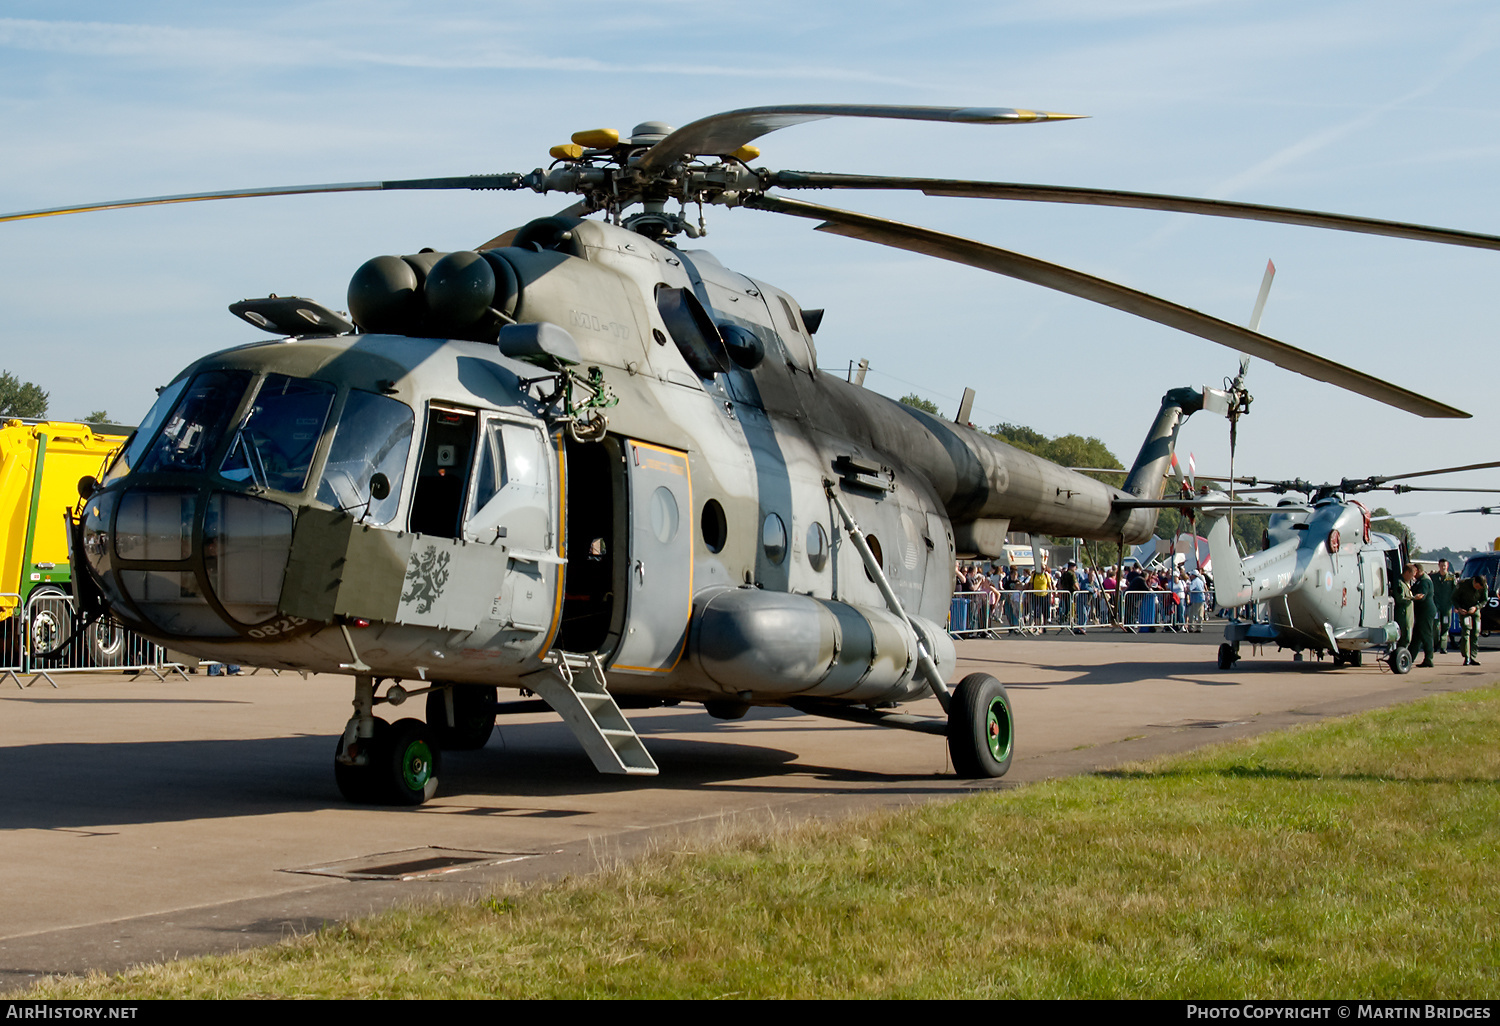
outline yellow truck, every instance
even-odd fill
[[[64,595],[72,590],[65,516],[79,501],[78,481],[85,476],[101,477],[110,455],[126,441],[130,429],[111,425],[11,419],[0,424],[0,622],[17,616],[34,592],[44,589]]]

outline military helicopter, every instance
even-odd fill
[[[653,775],[658,767],[620,709],[688,700],[725,719],[765,705],[946,736],[956,772],[969,777],[1002,776],[1013,758],[1013,717],[1003,684],[981,673],[948,687],[957,654],[943,627],[955,557],[1000,555],[1008,529],[1131,542],[1150,536],[1179,425],[1198,409],[1228,410],[1224,391],[1181,387],[1167,393],[1122,488],[1112,487],[818,371],[814,337],[823,313],[676,240],[701,236],[705,203],[815,219],[819,229],[988,269],[1150,318],[1425,417],[1463,417],[1462,411],[1255,332],[1130,288],[965,238],[786,197],[771,189],[905,189],[940,195],[1122,206],[1275,221],[1496,249],[1500,238],[1386,221],[1186,197],[1008,184],[752,169],[755,138],[792,125],[838,116],[1004,125],[1066,121],[1071,115],[1006,108],[798,105],[731,110],[673,129],[660,123],[580,133],[531,173],[235,190],[55,208],[3,216],[2,221],[112,208],[300,193],[421,189],[529,190],[577,195],[574,205],[467,251],[374,257],[353,274],[347,317],[311,300],[275,296],[234,304],[233,312],[280,337],[203,356],[171,380],[101,481],[84,480],[72,534],[81,608],[208,659],[352,675],[355,706],[334,751],[335,780],[350,801],[419,804],[437,791],[443,750],[481,747],[494,729],[497,686],[538,695],[568,723],[598,770]],[[897,704],[934,694],[947,720],[902,715]],[[426,719],[374,715],[425,695]]]
[[[1240,645],[1273,642],[1281,649],[1291,649],[1299,661],[1304,650],[1331,655],[1334,666],[1361,666],[1366,648],[1384,648],[1390,667],[1400,675],[1412,669],[1411,650],[1396,645],[1400,629],[1393,619],[1393,586],[1408,561],[1406,540],[1371,530],[1372,511],[1351,496],[1377,490],[1404,492],[1449,490],[1393,483],[1413,478],[1500,467],[1500,461],[1387,476],[1376,476],[1315,485],[1303,480],[1266,481],[1251,477],[1234,479],[1250,487],[1240,492],[1300,493],[1306,500],[1288,500],[1271,508],[1262,551],[1242,558],[1235,545],[1228,519],[1208,500],[1201,506],[1210,524],[1207,534],[1215,568],[1214,589],[1217,604],[1227,608],[1263,602],[1267,613],[1266,621],[1232,620],[1225,626],[1225,642],[1218,647],[1218,668],[1228,670],[1241,659]],[[1491,490],[1454,488],[1457,492]]]

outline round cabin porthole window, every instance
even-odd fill
[[[722,505],[715,499],[710,498],[704,505],[701,516],[700,528],[705,544],[710,551],[716,553],[722,550],[727,540],[727,519]]]
[[[677,533],[679,516],[677,502],[671,491],[664,486],[658,486],[653,494],[650,506],[650,520],[652,531],[659,542],[665,544],[671,541]]]
[[[763,549],[767,558],[774,564],[780,565],[785,558],[787,546],[787,533],[783,522],[777,514],[771,512],[765,519],[762,533]]]
[[[814,521],[809,528],[806,541],[808,563],[814,571],[821,572],[827,564],[829,553],[829,539],[824,529],[820,523]]]
[[[876,564],[884,570],[883,555],[881,546],[878,540],[872,533],[865,536],[865,540],[870,549]],[[868,565],[865,568],[867,578],[874,582],[874,576],[871,574]]]

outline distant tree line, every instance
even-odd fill
[[[22,381],[10,371],[0,371],[0,420],[14,418],[44,419],[48,416],[49,394],[34,383]],[[92,424],[107,424],[111,420],[106,410],[96,410],[81,418],[82,422]]]
[[[1066,467],[1119,468],[1120,473],[1091,473],[1087,475],[1117,487],[1123,485],[1125,467],[1099,438],[1068,434],[1049,437],[1027,426],[1002,423],[990,428],[986,433],[1012,446]],[[1270,514],[1236,512],[1233,518],[1233,535],[1242,554],[1261,552]],[[1408,540],[1412,557],[1421,553],[1408,526],[1390,517],[1387,508],[1373,510],[1372,530]],[[1161,509],[1154,534],[1160,538],[1172,538],[1191,529],[1182,514],[1173,509]],[[1084,542],[1084,560],[1095,565],[1115,563],[1116,546],[1106,542]],[[936,404],[912,392],[900,398],[900,402],[937,416],[942,416]],[[1051,540],[1062,545],[1072,540],[1060,538]]]
[[[0,371],[0,418],[44,418],[47,414],[49,394],[34,383],[24,382],[8,371]]]

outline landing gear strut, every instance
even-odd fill
[[[361,674],[356,679],[355,711],[337,745],[334,762],[335,781],[346,800],[361,804],[419,805],[436,795],[441,769],[441,751],[429,727],[418,719],[406,718],[391,724],[374,716],[374,679]]]

